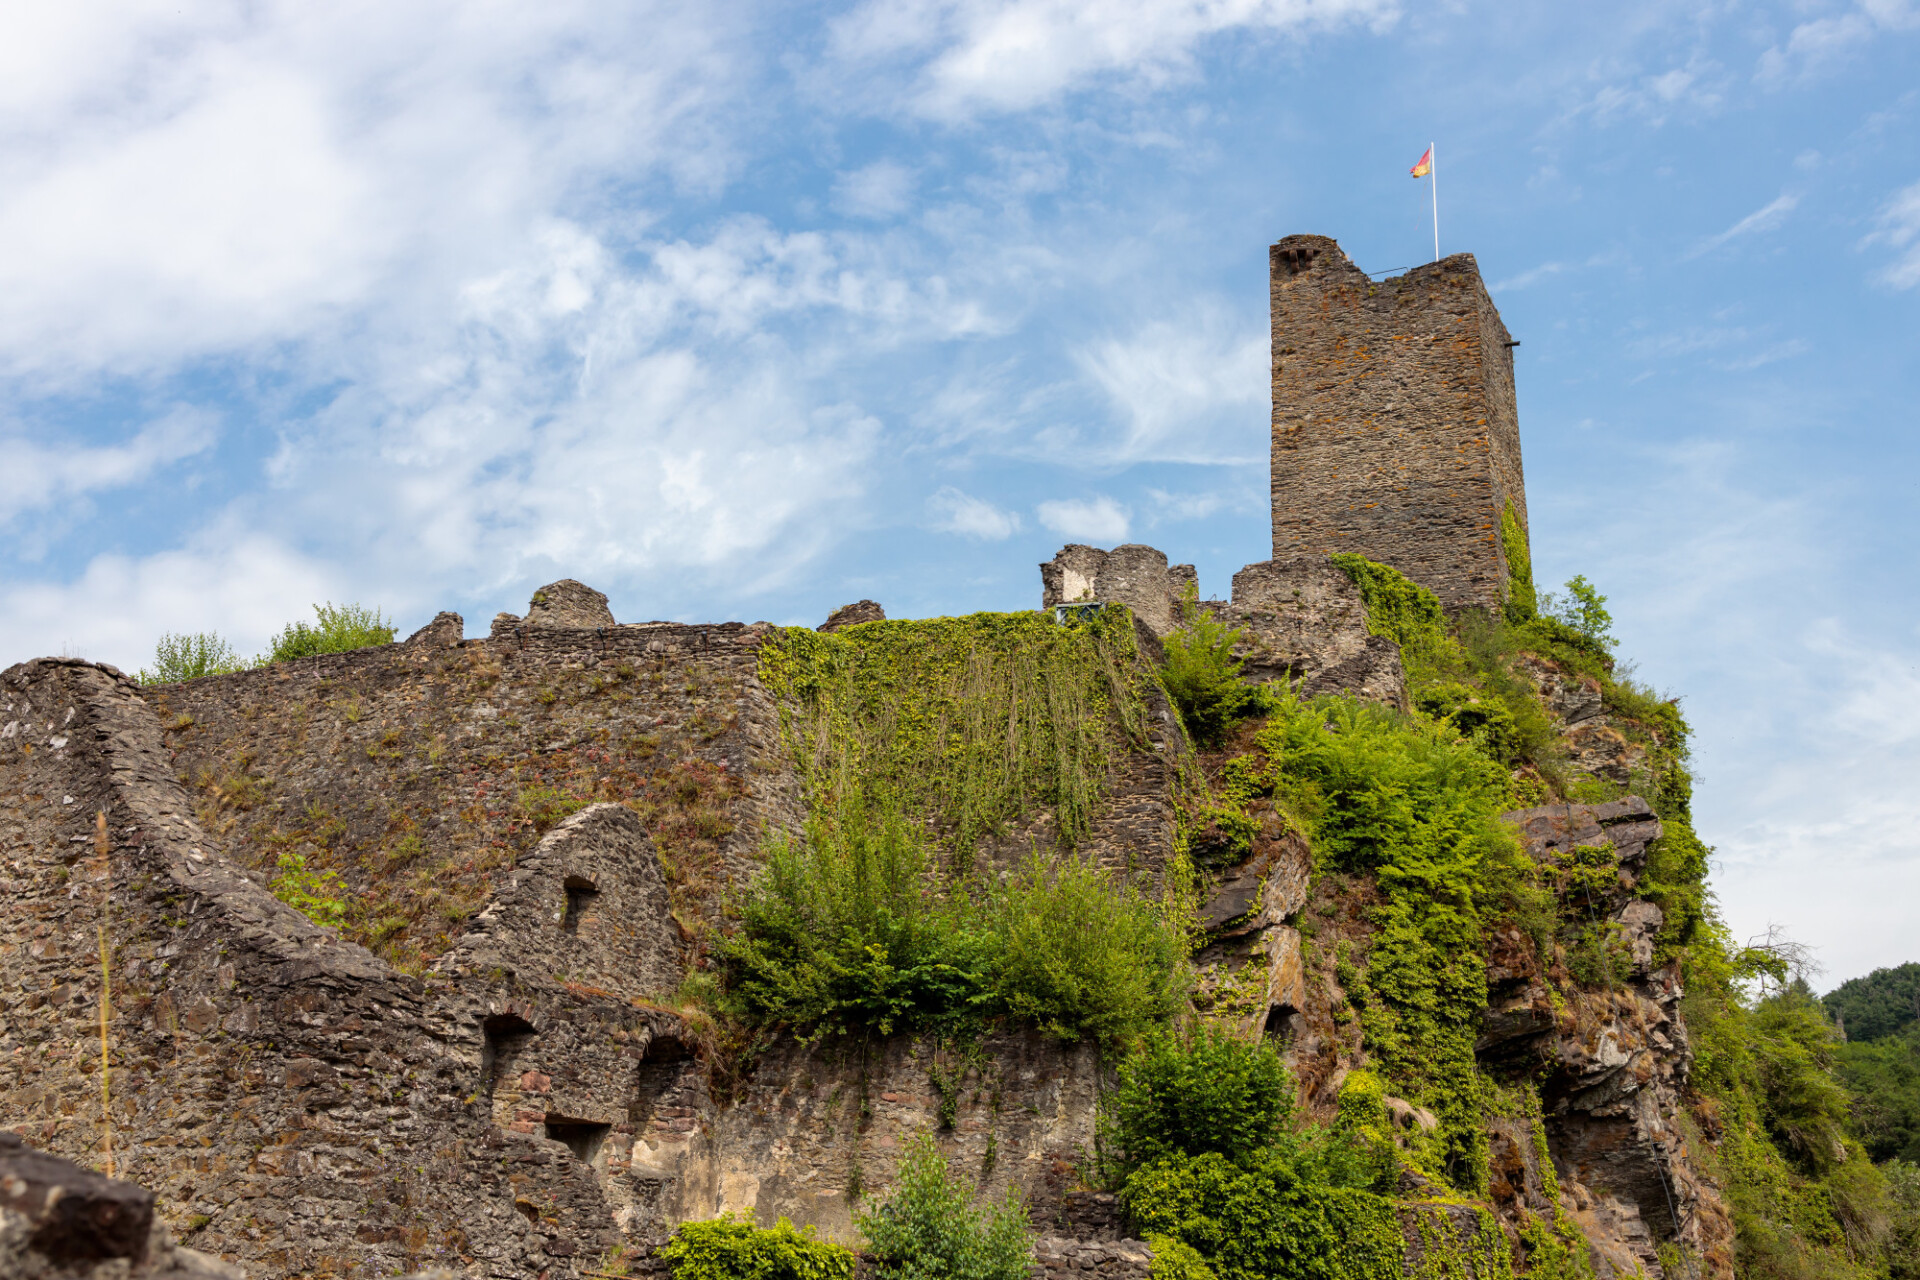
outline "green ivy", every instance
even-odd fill
[[[1083,835],[1111,768],[1130,747],[1145,742],[1145,693],[1154,678],[1139,659],[1132,617],[1125,609],[1109,608],[1078,625],[1062,626],[1043,613],[976,614],[961,618],[874,622],[833,634],[786,627],[760,649],[760,677],[779,705],[784,736],[798,764],[811,809],[829,819],[855,793],[930,823],[940,845],[959,862],[967,862],[979,840],[1003,833],[1009,823],[1039,809],[1051,809],[1059,842],[1069,847]]]
[[[836,634],[784,629],[761,649],[760,674],[778,704],[786,745],[799,766],[808,808],[805,839],[770,839],[766,870],[738,905],[742,927],[721,945],[732,1008],[752,1022],[785,1025],[806,1037],[930,1028],[950,1034],[995,1017],[1033,1024],[1060,1038],[1124,1044],[1175,1014],[1186,994],[1183,879],[1167,876],[1180,910],[1149,900],[1135,885],[1072,852],[1121,757],[1143,742],[1152,672],[1140,661],[1131,614],[1113,607],[1077,625],[1059,626],[1046,614],[978,614],[965,618],[864,624]],[[972,864],[976,845],[1050,810],[1054,849],[990,877]]]
[[[1368,1190],[1328,1185],[1304,1177],[1284,1153],[1276,1151],[1245,1169],[1218,1153],[1164,1156],[1132,1174],[1120,1195],[1131,1220],[1144,1235],[1175,1240],[1198,1253],[1219,1280],[1267,1280],[1278,1275],[1306,1280],[1399,1280],[1403,1275],[1403,1243],[1392,1201]]]
[[[1369,633],[1388,637],[1399,645],[1410,679],[1460,667],[1463,660],[1457,641],[1453,638],[1448,617],[1434,594],[1392,568],[1349,552],[1331,556],[1332,562],[1346,573],[1359,589],[1366,606]]]
[[[1501,513],[1501,542],[1508,573],[1507,594],[1504,610],[1509,621],[1524,622],[1537,616],[1538,604],[1532,569],[1529,543],[1526,530],[1520,525],[1513,505],[1509,500]]]

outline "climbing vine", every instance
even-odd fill
[[[761,649],[760,677],[779,702],[783,734],[800,767],[811,811],[831,816],[856,795],[927,822],[939,846],[964,864],[980,840],[1001,834],[1012,821],[1040,809],[1051,810],[1059,845],[1072,846],[1080,837],[1120,755],[1145,738],[1144,694],[1152,675],[1140,664],[1130,613],[1108,608],[1075,625],[1058,625],[1045,613],[976,614],[961,618],[874,622],[831,634],[789,627]]]

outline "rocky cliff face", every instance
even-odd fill
[[[0,949],[0,1124],[50,1152],[91,1160],[105,1137],[98,1079],[101,929],[111,944],[112,1137],[122,1172],[155,1189],[166,1226],[257,1275],[386,1274],[440,1262],[476,1275],[566,1277],[655,1243],[679,1221],[742,1209],[764,1224],[781,1215],[848,1239],[857,1200],[889,1185],[904,1142],[928,1131],[986,1193],[1019,1188],[1045,1234],[1040,1269],[1142,1276],[1149,1255],[1084,1180],[1106,1070],[1098,1051],[1013,1028],[972,1043],[895,1036],[807,1045],[774,1036],[751,1055],[672,994],[700,966],[770,834],[802,828],[801,780],[757,664],[771,627],[617,626],[596,592],[563,582],[474,642],[446,614],[405,644],[149,690],[93,663],[41,659],[0,675],[0,855],[9,914]],[[1531,858],[1583,872],[1575,904],[1601,925],[1602,985],[1566,974],[1517,926],[1495,932],[1486,958],[1490,997],[1476,1054],[1490,1079],[1537,1083],[1537,1106],[1488,1120],[1488,1199],[1522,1264],[1547,1241],[1578,1239],[1604,1274],[1661,1273],[1676,1246],[1722,1270],[1727,1220],[1677,1117],[1689,1059],[1675,972],[1654,950],[1661,920],[1633,890],[1658,820],[1634,799],[1510,814]],[[1205,872],[1197,1006],[1207,1015],[1284,1043],[1307,1104],[1325,1114],[1369,1053],[1345,1006],[1335,945],[1369,946],[1374,892],[1364,880],[1320,875],[1299,826],[1269,805],[1235,839],[1196,821],[1195,758],[1162,698],[1105,781],[1082,844],[1100,863],[1157,885],[1175,851],[1190,846]],[[1215,614],[1245,628],[1250,671],[1401,707],[1408,696],[1398,648],[1370,631],[1353,584],[1323,562],[1251,567]],[[1433,1273],[1481,1228],[1471,1211],[1416,1177],[1403,1203],[1410,1273]],[[1058,835],[1038,811],[981,846],[988,863]],[[1433,1120],[1420,1106],[1389,1097],[1389,1113],[1410,1144]],[[340,927],[323,927],[282,899],[341,903]],[[1547,696],[1570,725],[1585,705],[1578,682]]]

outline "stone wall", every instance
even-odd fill
[[[14,1133],[0,1131],[0,1275],[12,1280],[241,1280],[241,1273],[197,1251],[179,1247],[155,1220],[153,1193],[133,1183],[96,1174],[72,1162],[34,1150]]]
[[[798,784],[782,758],[777,712],[755,675],[767,624],[554,626],[536,620],[563,605],[582,614],[598,595],[577,583],[544,588],[526,621],[502,614],[485,640],[461,641],[458,616],[446,614],[406,642],[139,691],[160,718],[172,773],[189,788],[191,813],[236,866],[266,884],[288,853],[337,876],[364,911],[347,921],[347,933],[400,967],[417,973],[447,950],[462,927],[560,819],[592,802],[632,805],[666,869],[670,905],[688,930],[713,917],[723,893],[753,876],[766,834],[800,827]],[[548,908],[564,909],[564,885],[547,885]]]
[[[461,641],[459,619],[444,614],[408,642],[153,690],[94,663],[43,659],[0,674],[0,882],[9,924],[0,942],[0,1126],[71,1159],[95,1160],[106,1139],[98,1089],[99,923],[112,939],[112,1135],[120,1170],[153,1189],[164,1225],[261,1277],[314,1273],[381,1275],[442,1263],[478,1276],[568,1277],[620,1244],[645,1245],[679,1220],[740,1208],[767,1222],[781,1213],[846,1239],[855,1195],[884,1193],[906,1140],[925,1131],[989,1187],[1017,1186],[1043,1216],[1067,1191],[1090,1134],[1099,1065],[1091,1051],[1024,1034],[961,1047],[895,1038],[849,1053],[782,1042],[743,1079],[702,1027],[662,1002],[701,951],[727,891],[752,876],[766,831],[799,826],[800,792],[778,739],[777,712],[754,673],[766,626],[550,625],[539,606],[592,617],[593,593],[549,590],[525,620],[503,615],[485,640]],[[1172,842],[1177,724],[1162,700],[1149,708],[1148,740],[1120,766],[1087,844],[1101,861],[1151,872]],[[320,927],[272,894],[288,852],[339,877],[349,914],[341,931]],[[95,856],[94,815],[107,814],[107,857]]]
[[[1499,514],[1510,501],[1524,530],[1527,516],[1513,380],[1512,344],[1470,255],[1460,254],[1383,281],[1371,281],[1330,238],[1296,234],[1276,243],[1269,254],[1272,334],[1272,506],[1274,558],[1350,551],[1392,566],[1433,591],[1447,606],[1497,607],[1505,597],[1506,565],[1499,537]]]

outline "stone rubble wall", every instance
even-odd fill
[[[13,1133],[0,1131],[0,1275],[10,1280],[242,1280],[242,1272],[200,1252],[178,1246],[154,1218],[154,1194],[134,1183],[102,1176],[70,1161],[35,1150]]]
[[[1352,551],[1395,568],[1434,592],[1448,608],[1469,605],[1496,610],[1506,597],[1506,563],[1499,536],[1501,511],[1511,501],[1523,531],[1527,520],[1509,335],[1482,283],[1474,256],[1460,253],[1382,281],[1371,281],[1330,238],[1295,234],[1275,243],[1270,252],[1273,399],[1271,473],[1274,558]]]
[[[1098,1241],[1043,1235],[1035,1241],[1035,1262],[1030,1275],[1033,1280],[1072,1280],[1076,1277],[1097,1276],[1107,1280],[1143,1280],[1150,1274],[1152,1249],[1143,1241],[1129,1239]]]
[[[1283,679],[1294,683],[1304,697],[1340,692],[1405,708],[1405,676],[1398,648],[1390,639],[1369,634],[1365,601],[1350,577],[1321,554],[1255,563],[1234,574],[1230,600],[1195,600],[1196,606],[1214,619],[1243,633],[1233,649],[1245,679],[1258,684]],[[1178,626],[1180,604],[1195,581],[1193,565],[1168,566],[1166,554],[1152,547],[1126,544],[1110,552],[1071,543],[1041,566],[1043,608],[1083,600],[1125,603],[1157,642]]]
[[[1142,544],[1125,544],[1107,552],[1083,544],[1069,544],[1042,566],[1042,609],[1082,601],[1118,602],[1127,605],[1155,636],[1164,637],[1173,630],[1178,620],[1178,605],[1196,579],[1193,565],[1169,566],[1166,553]]]
[[[457,615],[445,614],[406,642],[140,690],[160,718],[174,774],[186,783],[204,829],[238,866],[266,883],[280,854],[328,849],[352,892],[408,916],[424,900],[461,918],[419,921],[379,947],[397,962],[442,955],[466,918],[490,899],[498,877],[530,856],[552,818],[595,800],[643,804],[656,852],[673,866],[673,904],[686,926],[715,920],[725,891],[752,878],[766,834],[803,825],[798,783],[783,757],[777,710],[756,677],[759,649],[771,626],[648,624],[566,628],[502,618],[487,639],[460,641]],[[564,582],[541,593],[565,603]]]
[[[155,1190],[159,1222],[261,1278],[317,1272],[374,1276],[445,1265],[475,1276],[563,1278],[590,1269],[615,1245],[644,1246],[680,1220],[736,1209],[850,1234],[852,1193],[883,1194],[907,1140],[927,1131],[993,1189],[1017,1186],[1043,1216],[1063,1200],[1090,1135],[1100,1065],[1092,1051],[1025,1034],[964,1046],[892,1038],[858,1053],[784,1043],[742,1080],[701,1059],[703,1030],[657,1002],[696,955],[703,910],[753,873],[765,831],[799,826],[799,788],[779,749],[777,711],[753,674],[766,626],[544,626],[506,617],[486,640],[460,641],[458,617],[442,615],[408,642],[153,690],[94,663],[42,659],[0,673],[0,867],[8,928],[0,938],[0,1125],[59,1155],[88,1162],[100,1152],[97,926],[104,910],[113,944],[113,1135],[121,1171]],[[311,819],[325,813],[332,852],[375,893],[437,892],[504,847],[478,898],[423,967],[402,969],[292,910],[269,891],[276,849],[321,851]],[[1122,767],[1089,841],[1097,858],[1151,872],[1172,842],[1177,722],[1163,700],[1149,708],[1149,743]],[[706,811],[709,862],[698,864],[668,805],[651,827],[615,797],[541,828],[514,812],[512,788],[546,778],[587,800],[660,755],[669,777],[733,778]],[[414,866],[386,872],[397,829],[415,838]],[[93,814],[109,818],[109,866],[93,858]]]

